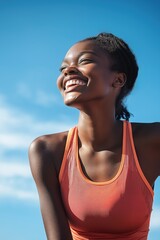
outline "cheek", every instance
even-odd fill
[[[102,68],[95,66],[97,67],[95,67],[90,71],[89,75],[88,75],[91,81],[91,82],[96,83],[100,85],[110,85],[112,81],[112,78],[111,73],[107,70],[105,69],[107,68]]]
[[[61,92],[62,89],[62,85],[63,77],[60,75],[57,79],[57,86]]]

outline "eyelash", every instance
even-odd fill
[[[61,72],[67,67],[63,66],[65,67],[60,67],[59,71]]]
[[[83,58],[85,59],[81,59],[79,62],[79,63],[88,62],[89,63],[93,61],[91,59]]]
[[[79,64],[83,63],[84,62],[90,63],[94,61],[93,60],[85,58],[86,59],[80,59]],[[59,71],[61,72],[68,66],[63,66],[61,67],[60,67]]]

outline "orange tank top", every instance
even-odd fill
[[[82,170],[78,152],[78,131],[77,127],[70,129],[68,135],[63,159],[60,171],[59,178],[62,197],[68,219],[72,234],[74,240],[147,240],[149,228],[150,217],[152,209],[153,197],[153,191],[142,171],[138,161],[133,140],[131,123],[123,120],[123,137],[121,162],[117,173],[111,180],[103,182],[94,182],[88,179],[84,174]]]

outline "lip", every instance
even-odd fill
[[[64,93],[68,93],[74,91],[79,91],[77,90],[81,87],[83,87],[85,86],[73,85],[68,88],[69,89],[64,90]]]
[[[65,76],[63,83],[63,88],[65,91],[65,85],[67,81],[72,80],[80,80],[85,82],[86,84],[87,82],[87,78],[83,78],[78,75],[71,75],[66,77]]]

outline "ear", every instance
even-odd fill
[[[125,73],[116,73],[116,75],[113,81],[112,86],[115,88],[121,88],[125,85],[126,81],[127,78]]]

